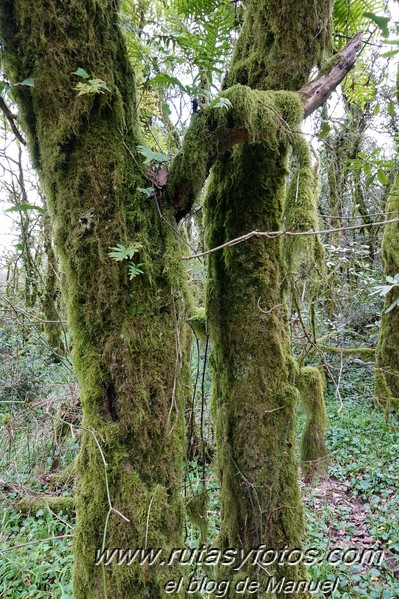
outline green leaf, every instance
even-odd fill
[[[172,111],[168,103],[167,102],[163,102],[162,105],[162,110],[166,115],[170,116],[172,113]]]
[[[139,242],[135,242],[127,247],[119,243],[114,247],[109,248],[113,250],[107,254],[116,261],[121,261],[126,259],[130,259],[144,246]]]
[[[392,309],[398,305],[399,305],[399,298],[395,300],[385,311],[385,313],[389,313]]]
[[[36,205],[30,204],[22,204],[17,206],[13,206],[5,210],[5,212],[16,212],[32,210],[36,210],[42,213],[43,215],[46,211],[41,207]]]
[[[25,247],[23,243],[19,243],[15,245],[15,248],[19,251],[24,251],[24,247]]]
[[[116,246],[110,248],[112,251],[108,253],[109,256],[117,261],[125,260],[126,259],[130,257],[127,253],[127,249],[124,245],[120,244],[116,244]]]
[[[383,37],[388,38],[389,36],[388,24],[390,20],[389,17],[380,16],[375,14],[371,12],[365,12],[364,15],[366,17],[373,21],[380,29]]]
[[[232,107],[232,104],[230,100],[226,98],[222,97],[215,97],[210,104],[211,109],[212,108],[221,108],[228,109]]]
[[[368,176],[371,175],[372,169],[370,164],[366,163],[365,165],[364,163],[363,169],[364,173]]]
[[[389,179],[386,174],[383,170],[379,169],[377,173],[377,177],[379,181],[382,185],[386,185],[389,183]]]
[[[90,76],[86,71],[86,70],[82,68],[78,68],[75,72],[72,73],[84,79],[88,79]]]
[[[23,86],[34,87],[35,85],[35,81],[34,77],[31,77],[26,79],[21,82],[18,82],[13,85],[17,86]]]
[[[389,116],[394,116],[395,112],[395,106],[393,102],[389,102],[387,110]]]
[[[159,152],[155,152],[151,150],[151,149],[147,147],[142,145],[138,145],[137,148],[139,153],[146,157],[145,164],[149,164],[152,162],[161,163],[170,161],[170,157],[167,155]]]
[[[137,190],[138,192],[142,193],[148,198],[154,195],[154,188],[152,187],[144,188],[138,187]]]
[[[399,53],[399,50],[397,49],[393,50],[391,50],[380,55],[382,56],[380,57],[389,58],[393,56],[394,56]]]
[[[375,286],[375,288],[370,293],[371,296],[375,295],[379,295],[382,297],[386,296],[392,289],[394,285],[377,285],[379,286]]]
[[[131,264],[130,262],[128,269],[129,275],[129,279],[131,280],[140,274],[143,274],[143,271],[140,267],[144,265],[142,263],[138,264],[137,265],[132,262]]]
[[[380,104],[376,104],[376,107],[375,105],[373,113],[376,117],[380,112]]]
[[[187,88],[178,78],[169,75],[165,73],[160,73],[148,81],[152,86],[160,88],[171,87],[177,87],[182,91],[187,93]]]
[[[91,79],[86,83],[81,82],[76,85],[74,89],[78,92],[78,96],[87,95],[93,95],[99,93],[104,93],[104,89],[109,92],[111,91],[103,80],[99,79]]]
[[[328,122],[324,122],[321,130],[319,134],[319,139],[324,139],[325,136],[331,131],[331,127]]]
[[[372,568],[369,572],[370,575],[374,577],[380,577],[381,575],[381,574],[380,570],[376,569],[377,568]]]
[[[131,258],[143,247],[141,243],[139,242],[135,242],[129,246],[126,250],[127,255]]]

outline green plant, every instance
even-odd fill
[[[386,282],[389,284],[384,285],[380,285],[376,286],[374,290],[372,291],[370,295],[378,295],[384,297],[394,289],[399,289],[399,272],[394,277],[388,276],[386,278]],[[385,311],[385,313],[389,313],[393,308],[399,305],[399,297],[393,301]]]
[[[138,145],[137,148],[140,154],[142,154],[145,158],[144,165],[152,165],[155,167],[159,166],[163,163],[170,161],[170,157],[164,153],[152,151],[151,149],[147,147],[142,145]]]
[[[111,91],[105,82],[101,79],[95,77],[91,78],[89,74],[82,68],[78,68],[73,74],[77,76],[87,80],[87,83],[80,82],[76,85],[74,89],[78,92],[78,96],[85,95],[94,95],[100,93],[104,93],[104,91]]]
[[[138,242],[135,242],[127,247],[121,244],[118,244],[114,247],[110,248],[112,251],[108,255],[116,261],[122,261],[128,259],[130,260],[128,268],[129,276],[130,280],[143,273],[140,267],[143,266],[143,263],[135,264],[132,260],[133,256],[137,253],[143,248],[142,244]]]

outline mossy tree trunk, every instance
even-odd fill
[[[211,340],[214,381],[213,410],[217,435],[218,467],[222,490],[221,548],[238,547],[248,550],[263,544],[274,549],[300,546],[303,533],[303,515],[298,483],[298,468],[295,452],[295,412],[299,394],[295,384],[297,370],[291,351],[286,305],[287,297],[287,273],[281,239],[252,239],[244,244],[226,248],[209,256],[209,276],[207,296],[208,326]],[[320,58],[329,33],[330,2],[276,2],[265,0],[247,2],[245,19],[225,86],[241,84],[257,90],[298,90],[307,82],[311,69]],[[213,248],[252,231],[281,231],[286,191],[285,187],[291,139],[288,131],[286,139],[242,144],[225,153],[213,167],[205,201],[207,247]],[[290,567],[273,565],[265,571],[258,567],[257,576],[265,582],[271,574],[297,580],[305,577],[302,565]],[[291,94],[270,92],[270,98],[263,101],[276,113],[290,112]],[[309,178],[308,186],[298,194],[314,194],[314,182]],[[254,571],[245,566],[236,577],[254,576]],[[284,115],[291,130],[299,125]]]
[[[117,21],[118,2],[111,0],[35,0],[0,0],[1,31],[4,69],[13,83],[34,77],[34,87],[23,85],[14,88],[34,163],[40,173],[54,227],[56,248],[61,261],[63,297],[67,308],[73,348],[73,362],[80,383],[84,431],[78,464],[77,525],[75,534],[74,596],[78,599],[98,597],[139,598],[164,596],[163,585],[172,575],[166,568],[143,568],[112,565],[103,570],[94,564],[96,550],[104,545],[111,548],[163,547],[180,546],[183,514],[180,497],[184,431],[183,385],[187,383],[183,350],[186,346],[182,324],[185,318],[185,296],[179,249],[169,228],[162,223],[153,204],[135,189],[145,183],[136,148],[138,140],[134,79]],[[107,254],[116,243],[128,244],[139,241],[143,274],[129,280],[126,262],[116,263]],[[103,80],[110,91],[77,95],[76,84],[87,82],[72,73],[82,67],[91,77]]]
[[[387,295],[381,321],[379,337],[376,353],[375,389],[374,393],[376,405],[385,409],[387,416],[391,409],[399,412],[399,306],[397,305],[388,311],[394,301],[398,299],[398,288],[394,287]],[[399,272],[399,223],[391,223],[385,226],[382,244],[382,252],[385,275],[394,278]],[[386,208],[389,219],[395,218],[399,211],[399,175],[392,187]]]
[[[303,404],[305,408],[307,416],[305,427],[302,434],[301,443],[301,468],[306,480],[310,482],[315,477],[326,474],[328,463],[328,452],[325,439],[325,432],[328,422],[324,401],[323,376],[320,370],[314,367],[302,367],[299,373],[298,386]]]

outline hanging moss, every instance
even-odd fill
[[[204,492],[189,498],[186,504],[187,515],[192,523],[200,529],[200,544],[206,544],[208,540],[208,517],[207,513],[208,507],[208,494]]]
[[[301,445],[301,465],[302,473],[309,482],[316,476],[320,476],[326,474],[328,463],[328,452],[325,439],[325,433],[328,422],[324,404],[323,389],[323,381],[319,368],[309,367],[300,368],[298,383],[302,401],[305,407],[307,414],[307,420],[302,434]]]
[[[383,408],[388,415],[391,410],[399,411],[399,307],[395,307],[391,311],[387,312],[388,307],[398,298],[398,289],[393,289],[386,297],[380,328],[379,338],[376,351],[376,362],[374,395],[376,405]],[[399,223],[392,223],[385,226],[382,244],[382,252],[385,275],[393,277],[399,273]],[[399,176],[392,187],[386,208],[389,218],[393,218],[399,214]]]
[[[301,135],[297,133],[292,142],[294,162],[298,165],[293,174],[285,202],[283,228],[290,232],[313,231],[318,230],[317,204],[319,189],[317,166],[313,166],[311,162],[311,154],[309,145]],[[319,237],[315,235],[292,237],[288,236],[284,238],[284,252],[288,270],[292,273],[299,273],[304,266],[308,273],[314,271],[315,267],[323,268],[324,260],[324,249]]]
[[[136,190],[147,185],[136,149],[138,138],[134,80],[117,20],[118,3],[111,0],[71,0],[67,3],[56,0],[20,1],[5,0],[0,6],[0,30],[4,48],[3,65],[12,83],[34,77],[35,87],[18,86],[14,88],[30,150],[43,182],[62,271],[61,289],[67,309],[74,367],[78,378],[83,412],[83,432],[77,465],[77,522],[74,538],[74,598],[90,599],[106,596],[102,568],[94,565],[95,553],[104,544],[110,549],[148,547],[168,549],[181,545],[184,508],[180,495],[184,439],[184,398],[191,380],[186,357],[186,295],[180,248],[170,228],[159,218],[155,205]],[[136,563],[129,567],[112,565],[104,572],[107,597],[147,599],[162,597],[165,582],[179,573],[160,567],[142,568]],[[109,250],[118,243],[126,245],[140,241],[143,274],[129,280],[126,262],[117,263],[108,256]],[[110,92],[78,96],[74,88],[80,80],[74,73],[79,67],[105,81]],[[165,219],[172,216],[163,206]],[[110,507],[115,508],[106,522]]]

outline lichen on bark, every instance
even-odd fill
[[[13,84],[34,76],[34,87],[18,86],[14,88],[35,166],[40,173],[54,227],[56,249],[60,259],[62,275],[61,287],[67,309],[73,349],[73,362],[79,383],[83,414],[83,433],[77,466],[77,524],[74,537],[74,596],[78,599],[105,597],[163,598],[163,585],[174,573],[165,568],[142,568],[136,563],[128,567],[114,564],[103,570],[94,564],[96,549],[103,547],[129,549],[146,546],[167,549],[180,545],[184,511],[180,495],[184,439],[184,396],[190,379],[185,358],[185,289],[180,247],[170,229],[160,219],[155,205],[136,190],[146,182],[136,146],[139,142],[133,75],[121,33],[117,25],[118,3],[111,0],[71,0],[67,3],[51,0],[32,3],[27,0],[1,0],[0,11],[4,69]],[[129,280],[126,264],[113,261],[107,254],[116,243],[128,244],[134,241],[142,243],[143,274]],[[74,88],[80,79],[73,73],[79,68],[104,81],[111,91],[79,96]],[[110,506],[113,510],[105,526]],[[164,215],[171,218],[165,206]]]

